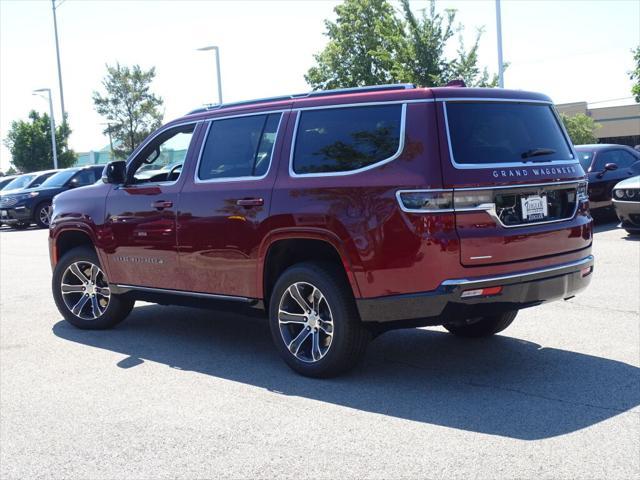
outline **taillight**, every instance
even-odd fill
[[[438,213],[453,212],[453,192],[450,190],[402,190],[397,192],[397,198],[402,210],[406,212],[423,213],[430,213],[428,212]]]
[[[484,190],[465,190],[455,191],[454,196],[454,207],[456,211],[475,210],[490,209],[494,207],[494,191],[490,189]]]

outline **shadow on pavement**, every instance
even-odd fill
[[[640,369],[621,362],[564,350],[545,348],[533,343],[504,336],[474,341],[459,339],[449,334],[421,329],[403,330],[385,334],[373,341],[364,362],[353,372],[337,379],[313,380],[296,375],[280,360],[272,344],[267,321],[211,311],[179,307],[143,306],[136,308],[124,323],[111,331],[81,331],[61,320],[53,326],[54,334],[66,340],[127,355],[113,368],[133,369],[145,361],[157,362],[176,369],[193,371],[266,389],[286,395],[302,397],[369,412],[447,427],[526,440],[542,439],[573,432],[623,413],[640,404]]]
[[[606,222],[594,222],[594,224],[593,229],[594,233],[601,233],[613,230],[616,230],[619,223],[619,221],[612,222],[610,220]]]

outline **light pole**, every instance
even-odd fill
[[[57,154],[57,150],[55,134],[55,124],[53,114],[53,110],[51,94],[51,90],[48,88],[43,88],[32,91],[34,95],[38,95],[39,92],[47,92],[48,96],[50,115],[50,122],[51,136],[53,159],[54,165],[54,169],[58,169]]]
[[[216,66],[217,78],[218,98],[219,104],[222,104],[222,93],[221,82],[220,59],[219,46],[207,46],[195,50],[202,51],[206,51],[215,50],[216,54]]]
[[[502,41],[501,18],[501,13],[500,0],[496,0],[496,12],[497,34],[498,60],[499,66],[498,64],[499,86],[500,88],[504,88],[504,81],[503,62]]]
[[[101,123],[101,125],[103,125],[107,126],[107,130],[110,144],[110,156],[111,154],[110,160],[111,162],[114,158],[114,153],[112,136],[111,131],[111,123],[106,122],[108,123]]]
[[[57,27],[56,8],[60,6],[65,0],[61,0],[56,6],[56,0],[52,0],[52,6],[53,18],[54,26],[55,42],[57,61],[58,76],[59,84],[60,96],[61,108],[62,122],[65,123],[66,119],[64,103],[63,86],[62,82],[61,67],[59,48],[58,33]]]

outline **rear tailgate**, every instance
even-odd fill
[[[561,254],[582,249],[591,245],[591,223],[586,200],[586,185],[583,172],[549,103],[542,100],[471,99],[456,98],[438,102],[442,136],[441,151],[444,187],[453,189],[457,233],[460,239],[460,262],[466,266],[499,264]]]

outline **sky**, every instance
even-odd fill
[[[324,19],[333,19],[336,1],[320,0],[191,1],[165,0],[66,0],[57,7],[58,28],[65,104],[71,127],[70,147],[79,152],[101,149],[108,144],[102,118],[93,110],[92,91],[100,90],[106,64],[139,64],[144,68],[156,67],[153,91],[164,99],[165,122],[204,104],[216,102],[217,92],[214,51],[200,52],[195,49],[213,44],[220,47],[223,100],[227,102],[309,91],[303,75],[313,64],[313,54],[321,51],[326,42]],[[559,103],[586,101],[599,105],[632,103],[628,73],[633,67],[631,49],[640,44],[640,0],[501,0],[504,60],[510,64],[505,74],[505,87],[543,92]],[[29,110],[48,111],[47,100],[32,94],[33,89],[52,88],[55,120],[61,119],[51,4],[50,0],[0,0],[0,137],[3,141],[13,120],[27,118]],[[467,45],[471,43],[477,28],[484,28],[479,55],[480,64],[497,72],[495,0],[438,0],[437,9],[457,9],[457,20],[465,27],[461,34]],[[0,170],[8,169],[11,156],[2,141],[0,148]],[[411,1],[414,11],[427,7],[428,1]],[[452,53],[457,46],[457,38],[450,46]]]

